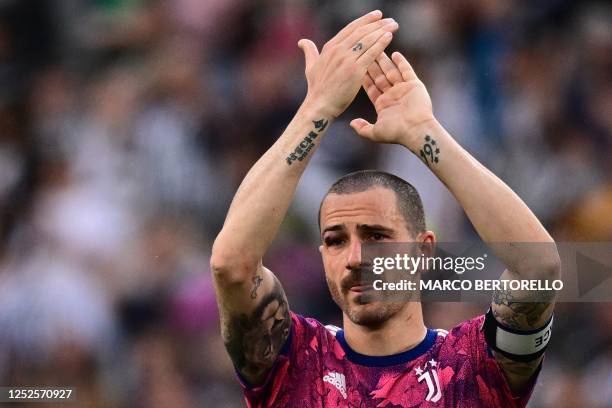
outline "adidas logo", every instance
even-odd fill
[[[344,374],[339,373],[335,372],[330,372],[323,377],[323,381],[328,383],[332,385],[337,388],[345,399],[347,398],[346,387],[346,382]]]

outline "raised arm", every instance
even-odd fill
[[[481,164],[457,143],[434,117],[430,98],[423,83],[419,80],[409,63],[401,54],[396,52],[391,59],[384,53],[370,66],[363,85],[378,112],[377,123],[371,124],[361,119],[354,120],[351,125],[359,135],[378,142],[402,144],[418,156],[446,186],[461,205],[481,238],[487,243],[507,243],[491,247],[497,255],[507,267],[500,279],[557,279],[560,274],[560,262],[553,239],[526,205],[507,185]],[[530,330],[541,327],[552,317],[553,297],[516,291],[495,292],[491,307],[495,317],[502,324],[516,330]],[[541,358],[525,363],[518,363],[496,354],[512,388],[516,391],[526,384],[539,365]],[[549,243],[535,246],[515,245],[510,243]]]
[[[301,40],[298,45],[304,50],[308,89],[307,96],[293,119],[275,144],[258,160],[242,182],[232,202],[223,227],[213,245],[211,264],[221,317],[222,334],[229,354],[238,372],[252,385],[258,385],[264,381],[290,331],[289,307],[282,286],[270,270],[262,266],[262,258],[275,236],[289,206],[300,178],[309,160],[332,121],[346,109],[356,96],[368,67],[390,42],[397,25],[393,20],[383,19],[379,10],[355,19],[326,44],[320,54],[311,40]]]

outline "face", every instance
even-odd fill
[[[333,299],[353,323],[373,327],[383,323],[403,308],[407,302],[390,301],[378,296],[372,296],[373,290],[370,284],[362,281],[362,277],[365,265],[361,257],[361,244],[372,242],[413,242],[422,236],[415,237],[409,231],[405,220],[397,208],[396,195],[391,189],[376,187],[362,192],[347,194],[328,194],[321,207],[321,231],[323,243],[320,247],[327,281]]]

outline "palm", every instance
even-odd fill
[[[362,119],[356,120],[350,123],[361,136],[377,142],[388,143],[398,143],[412,146],[419,137],[418,128],[427,122],[434,119],[431,100],[425,86],[418,78],[409,63],[401,54],[396,52],[392,55],[393,61],[383,52],[369,68],[363,83],[363,87],[374,105],[377,113],[377,120],[373,125]]]
[[[410,129],[428,120],[432,117],[432,112],[431,101],[426,89],[422,82],[418,80],[413,80],[408,82],[400,82],[395,84],[390,88],[385,91],[373,101],[375,109],[377,113],[377,119],[374,125],[374,134],[377,140],[375,141],[391,143],[397,142],[402,135],[410,132]]]

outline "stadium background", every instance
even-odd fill
[[[0,385],[74,385],[82,406],[164,407],[243,406],[239,388],[222,345],[208,266],[209,251],[236,188],[248,169],[281,133],[305,93],[302,54],[295,42],[304,36],[320,45],[353,17],[378,7],[401,24],[390,49],[403,51],[429,89],[438,118],[457,139],[502,178],[528,203],[557,240],[612,241],[612,9],[603,2],[468,0],[448,1],[166,0],[0,0]],[[351,170],[373,167],[392,171],[412,182],[423,194],[429,225],[443,242],[476,239],[459,206],[418,161],[397,147],[368,144],[352,134],[347,121],[360,115],[371,119],[373,111],[363,92],[331,129],[306,172],[289,215],[265,262],[280,276],[294,310],[338,325],[340,314],[328,297],[318,253],[316,214],[321,197],[334,179]],[[610,304],[562,304],[557,307],[554,336],[530,407],[612,407],[612,309]],[[446,328],[484,311],[487,305],[427,304],[424,311],[429,326]]]

